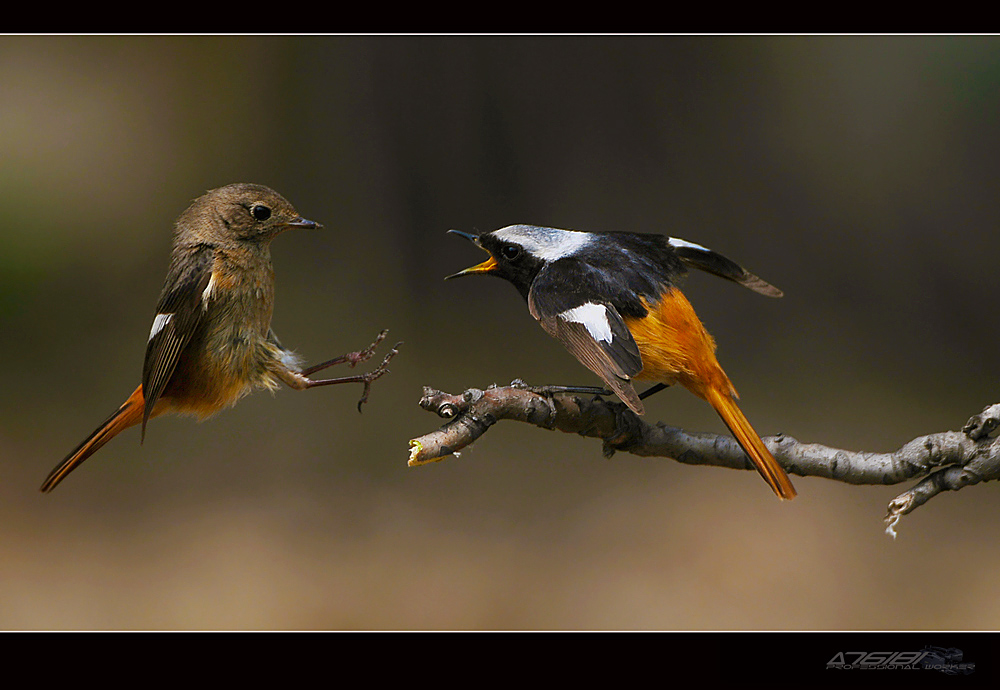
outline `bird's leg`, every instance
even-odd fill
[[[576,386],[548,385],[547,386],[531,387],[535,391],[549,393],[572,393],[585,395],[606,396],[615,395],[612,391],[601,387],[583,386]]]
[[[318,380],[309,378],[310,374],[338,363],[349,362],[352,366],[371,357],[375,348],[385,336],[387,331],[383,331],[370,347],[362,351],[351,353],[309,368],[299,371],[283,368],[276,373],[281,380],[292,388],[298,390],[306,390],[315,387],[351,383],[360,383],[364,385],[363,394],[358,403],[359,413],[363,404],[367,402],[372,382],[389,372],[387,366],[389,362],[398,352],[398,348],[402,343],[397,343],[385,357],[379,366],[371,372],[360,375]]]
[[[511,386],[524,388],[540,394],[567,393],[601,396],[613,396],[614,392],[600,387],[580,386],[562,386],[558,385],[536,386],[530,386],[520,380],[515,380]],[[639,395],[639,399],[643,400],[669,387],[670,384],[661,383],[657,383]]]
[[[363,404],[367,402],[372,382],[389,372],[387,366],[389,362],[398,352],[398,347],[402,343],[397,343],[385,357],[380,365],[372,371],[362,375],[352,376],[321,380],[315,380],[305,377],[307,389],[320,386],[359,382],[364,384],[363,392],[362,396],[358,402],[359,413]]]
[[[304,376],[308,377],[311,374],[341,363],[348,363],[352,367],[372,357],[376,348],[382,341],[387,336],[388,329],[381,331],[373,343],[365,349],[358,351],[349,353],[299,371]]]
[[[657,383],[639,395],[639,400],[644,400],[652,395],[661,391],[669,387],[669,384],[661,383]]]
[[[515,379],[510,385],[515,388],[520,388],[543,395],[548,395],[556,393],[571,393],[586,395],[592,395],[609,396],[614,395],[612,391],[600,387],[584,386],[565,386],[557,385],[531,386],[519,379]]]

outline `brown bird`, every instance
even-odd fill
[[[143,440],[148,419],[167,413],[189,414],[203,419],[233,404],[256,388],[276,389],[281,382],[296,390],[343,383],[361,383],[365,386],[357,409],[366,401],[373,381],[388,372],[387,363],[398,352],[394,346],[378,368],[367,374],[322,380],[310,379],[311,374],[343,362],[353,366],[370,358],[387,332],[383,331],[370,347],[303,369],[296,355],[281,345],[270,328],[274,294],[274,278],[270,255],[270,240],[290,228],[322,228],[321,224],[302,218],[288,201],[266,186],[251,184],[234,184],[210,191],[196,200],[177,220],[171,261],[148,339],[140,387],[102,424],[48,475],[40,490],[47,493],[101,447],[123,430],[141,423]]]
[[[797,495],[792,483],[736,404],[737,392],[715,357],[716,344],[678,287],[689,265],[733,281],[766,296],[780,297],[782,292],[720,254],[696,244],[659,235],[624,233],[593,233],[516,224],[477,236],[452,230],[490,253],[490,259],[448,278],[474,274],[495,275],[512,283],[526,300],[531,314],[583,364],[596,373],[635,414],[644,414],[643,398],[676,382],[712,405],[767,483],[780,498],[790,499]],[[646,380],[656,384],[640,396],[631,381]]]

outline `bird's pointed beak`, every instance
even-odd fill
[[[479,264],[463,270],[457,273],[447,276],[445,280],[451,279],[468,275],[493,272],[497,267],[497,263],[495,259],[491,254],[489,259]],[[452,229],[447,233],[458,235],[468,240],[477,246],[483,248],[478,237],[479,236]]]
[[[321,224],[314,221],[308,220],[300,216],[293,220],[287,223],[287,227],[310,229],[322,229],[323,227]]]
[[[447,234],[455,234],[468,240],[478,246],[480,246],[479,236],[474,234],[468,233],[453,229],[447,230]]]
[[[488,260],[454,274],[446,276],[445,280],[451,279],[468,275],[484,273],[489,273],[493,271],[497,268],[497,262],[491,255]]]

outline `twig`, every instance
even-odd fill
[[[689,432],[660,423],[648,424],[617,401],[569,393],[554,393],[516,381],[506,387],[473,388],[455,396],[425,386],[419,406],[450,421],[439,429],[410,441],[410,466],[415,466],[441,460],[475,442],[497,422],[506,419],[603,440],[603,453],[608,457],[618,450],[646,457],[666,457],[691,465],[708,465],[739,469],[754,469],[734,438],[711,433]],[[1000,478],[1000,439],[989,436],[1000,424],[1000,404],[993,404],[971,418],[962,429],[918,437],[891,453],[857,452],[804,443],[783,434],[762,439],[777,460],[789,473],[801,476],[817,476],[853,484],[890,485],[923,477],[915,486],[891,501],[885,518],[886,532],[895,538],[898,520],[941,492]]]

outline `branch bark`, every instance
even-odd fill
[[[473,443],[500,420],[515,420],[544,428],[601,439],[606,458],[621,450],[643,457],[666,457],[688,464],[752,470],[753,466],[733,437],[701,432],[690,432],[660,423],[648,424],[618,401],[569,393],[554,393],[516,381],[507,387],[471,388],[460,394],[449,394],[425,386],[419,406],[448,420],[440,429],[411,440],[409,465],[416,466],[443,459]],[[940,493],[1000,478],[1000,438],[990,438],[1000,424],[1000,402],[972,417],[960,431],[947,431],[918,437],[891,453],[858,452],[799,442],[786,434],[761,439],[790,475],[823,477],[852,484],[888,485],[919,479],[917,484],[890,501],[885,519],[886,532],[895,538],[898,520]]]

